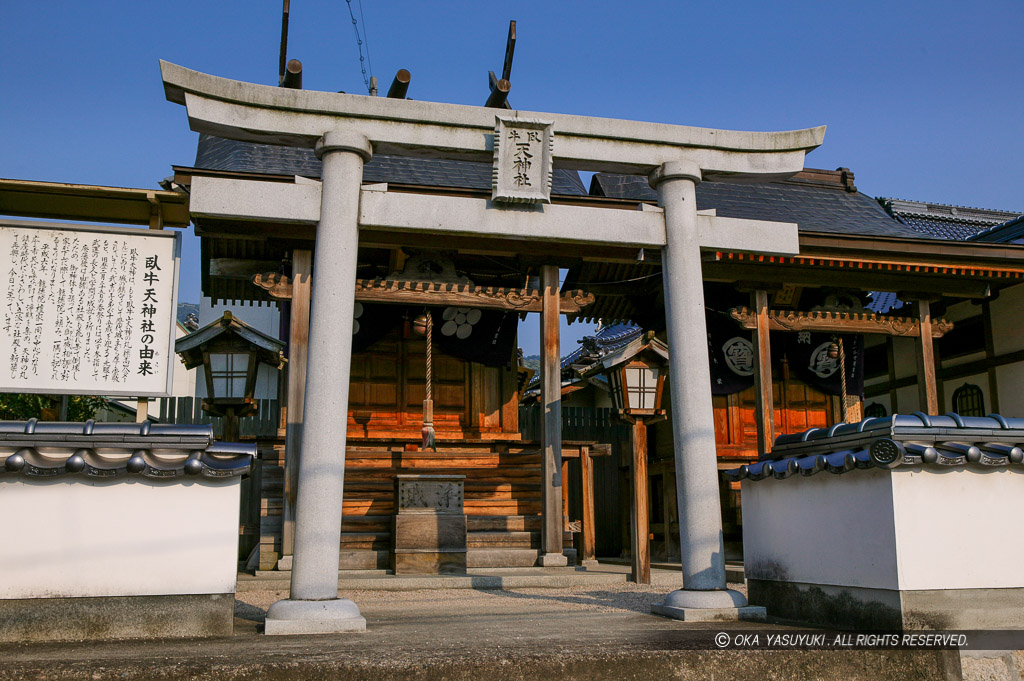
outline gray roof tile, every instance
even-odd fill
[[[242,142],[201,134],[198,145],[195,167],[204,169],[300,176],[319,179],[322,165],[311,149]],[[427,186],[472,189],[491,189],[492,165],[487,163],[391,156],[381,154],[373,157],[364,167],[364,182],[386,182]],[[554,169],[551,193],[558,195],[586,196],[586,189],[575,170]]]
[[[921,238],[923,234],[891,218],[875,200],[859,192],[850,192],[839,186],[834,188],[792,180],[752,184],[713,182],[702,182],[697,187],[698,209],[716,209],[718,216],[798,223],[800,231],[914,238]],[[655,200],[657,196],[644,177],[605,174],[599,173],[594,176],[591,189],[593,193],[611,197],[641,200]]]

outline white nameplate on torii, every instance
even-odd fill
[[[496,202],[519,203],[550,203],[553,165],[554,134],[552,121],[499,115],[496,118],[492,183],[492,200]]]

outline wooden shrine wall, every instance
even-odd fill
[[[420,337],[407,337],[402,328],[396,328],[366,351],[352,355],[348,438],[386,438],[419,436],[422,426],[422,405],[425,395],[425,341]],[[433,377],[434,425],[438,438],[519,440],[518,413],[518,397],[515,373],[509,368],[484,366],[444,354],[435,343],[432,354]]]

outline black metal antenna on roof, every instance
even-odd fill
[[[282,30],[279,63],[279,87],[302,89],[302,62],[296,59],[286,60],[287,50],[288,25],[290,5],[290,0],[283,0]]]
[[[279,86],[284,84],[286,73],[286,62],[288,31],[289,14],[290,8],[290,0],[283,0],[282,30],[281,34],[279,62]]]
[[[511,109],[507,99],[510,88],[510,78],[516,39],[516,20],[510,20],[501,80],[498,79],[493,71],[489,71],[489,85],[490,93],[485,105],[486,107]]]

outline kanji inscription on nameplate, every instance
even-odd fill
[[[492,181],[492,200],[519,203],[550,203],[554,137],[553,122],[534,119],[525,119],[498,115],[496,119]]]
[[[464,497],[463,476],[409,476],[398,476],[398,505],[399,513],[422,512],[449,514],[463,514],[463,501]]]
[[[153,230],[41,223],[0,223],[0,392],[138,396],[169,396],[173,374],[176,298],[180,234]]]

